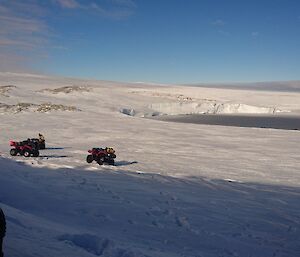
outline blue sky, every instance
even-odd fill
[[[300,80],[300,1],[296,0],[150,0],[26,0],[0,0],[0,71],[11,71],[34,72],[66,76],[121,81],[142,81],[168,83],[233,82],[292,80]]]

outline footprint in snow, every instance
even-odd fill
[[[150,223],[154,226],[160,228],[164,228],[164,225],[155,220],[154,220]]]
[[[78,247],[88,252],[98,256],[121,257],[148,257],[140,252],[135,252],[129,249],[120,248],[116,246],[115,242],[110,239],[106,238],[101,238],[95,235],[89,234],[77,234],[75,235],[65,234],[58,237],[57,239],[62,242],[69,244],[72,246]]]
[[[190,229],[190,225],[188,219],[185,217],[176,216],[175,219],[175,223],[176,221],[177,226],[188,229]]]

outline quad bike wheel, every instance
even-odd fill
[[[97,162],[99,165],[103,165],[104,161],[104,158],[99,158],[98,157]]]
[[[87,163],[92,163],[94,159],[92,155],[87,155],[86,159]]]
[[[33,157],[38,157],[39,155],[39,151],[37,150],[36,149],[33,153]]]
[[[114,165],[115,164],[114,159],[110,159],[109,161],[108,159],[108,164],[110,165]]]
[[[23,153],[24,157],[30,157],[31,153],[29,151],[25,150]]]
[[[12,156],[16,156],[18,152],[16,149],[11,149],[10,152],[11,157]]]

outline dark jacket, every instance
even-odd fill
[[[0,209],[0,239],[1,239],[5,236],[6,228],[6,223],[5,216],[1,208]]]
[[[2,246],[3,248],[3,239],[5,235],[6,231],[6,223],[5,216],[1,208],[0,209],[0,257],[4,257],[3,251]]]

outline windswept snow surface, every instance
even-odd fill
[[[148,107],[154,104],[205,100],[262,107],[268,106],[298,115],[300,108],[300,93],[292,93],[196,88],[139,84],[123,84],[101,81],[89,81],[41,76],[0,73],[0,86],[4,86],[0,98],[0,103],[11,105],[30,103],[37,105],[44,103],[76,107],[79,111],[58,110],[50,109],[42,113],[35,110],[15,112],[1,110],[0,119],[0,205],[7,217],[7,234],[4,244],[5,257],[44,256],[166,257],[261,256],[287,256],[294,257],[300,255],[300,178],[299,131],[228,127],[164,122],[140,118],[138,114],[152,114],[156,111]],[[40,158],[10,157],[8,141],[36,137],[39,132],[46,136],[47,149],[40,152]],[[84,162],[89,148],[111,146],[115,148],[117,156],[116,166],[101,166]],[[126,116],[119,110],[128,110]]]

